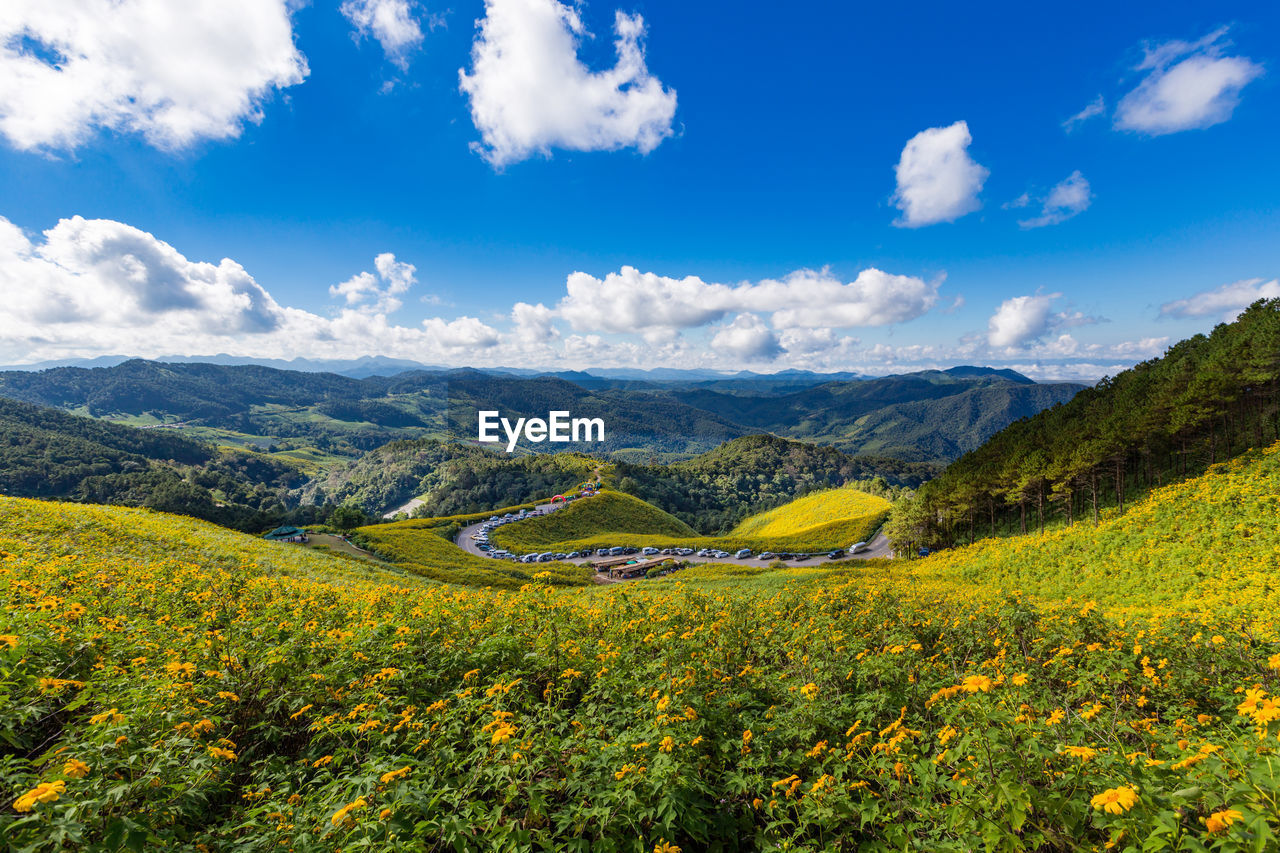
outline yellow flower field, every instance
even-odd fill
[[[984,545],[909,564],[873,560],[856,569],[695,568],[666,579],[606,588],[555,586],[536,576],[516,590],[467,588],[368,563],[257,540],[198,522],[145,511],[0,498],[0,782],[6,794],[0,834],[12,849],[475,850],[1268,850],[1280,845],[1280,648],[1272,623],[1274,569],[1258,559],[1269,527],[1186,551],[1176,575],[1162,562],[1127,577],[1106,536],[1036,540]],[[1110,522],[1131,554],[1160,554],[1170,517],[1197,524],[1196,501],[1242,506],[1241,518],[1271,495],[1273,450],[1164,495]],[[1079,592],[1048,563],[1073,555],[1112,560],[1092,576],[1065,562],[1060,571],[1080,576]]]

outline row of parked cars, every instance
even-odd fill
[[[491,558],[514,560],[519,559],[509,552],[498,548],[489,542],[489,535],[491,531],[506,524],[540,516],[546,514],[541,510],[535,510],[523,509],[516,513],[507,513],[501,516],[495,515],[490,517],[471,537],[477,548]]]

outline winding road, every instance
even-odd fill
[[[893,555],[887,539],[882,532],[875,535],[864,552],[836,560],[828,560],[825,555],[802,562],[787,561],[788,565],[806,566],[842,563],[877,558],[887,558]],[[470,537],[481,529],[486,520],[461,528],[455,539],[455,544],[466,552],[483,557],[487,554],[478,548],[477,543]],[[743,565],[767,565],[773,561],[762,561],[755,557],[739,559],[734,557],[718,558],[699,557],[695,555],[675,558],[692,563],[709,563]],[[538,511],[550,512],[562,505],[545,504],[537,506]],[[600,557],[595,556],[567,560],[562,562],[583,563]],[[625,535],[619,535],[619,540],[625,539]]]

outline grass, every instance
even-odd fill
[[[650,504],[626,494],[605,490],[594,498],[580,500],[548,516],[506,525],[492,533],[491,542],[516,553],[551,550],[568,551],[606,546],[715,548],[734,552],[744,547],[756,551],[821,551],[844,547],[867,540],[888,514],[890,504],[880,498],[845,488],[817,493],[749,518],[725,536],[702,537],[682,522]],[[850,514],[840,517],[842,510]]]
[[[501,514],[535,506],[531,503],[488,512],[424,519],[413,519],[358,528],[352,540],[381,559],[415,574],[440,581],[468,585],[515,589],[530,582],[537,576],[551,583],[566,585],[583,585],[591,583],[592,572],[588,569],[567,563],[554,562],[528,566],[477,556],[458,548],[452,541],[461,527]]]
[[[477,589],[433,582],[407,570],[264,541],[191,520],[140,510],[0,498],[0,783],[8,798],[0,823],[7,848],[35,853],[67,849],[366,850],[796,850],[1065,851],[1101,849],[1270,850],[1279,846],[1280,658],[1275,646],[1275,448],[1135,509],[1108,530],[1077,529],[1068,544],[1030,537],[1014,556],[971,547],[913,563],[874,561],[842,569],[704,566],[657,580],[606,587],[551,586],[540,576],[514,589]],[[405,551],[447,545],[418,559],[467,578],[457,550],[438,535],[475,516],[378,526],[407,535]],[[1057,562],[1074,553],[1093,574]],[[1139,561],[1146,548],[1169,561]]]
[[[1054,598],[1086,596],[1113,606],[1198,607],[1221,614],[1267,612],[1280,613],[1280,473],[1280,444],[1214,466],[1205,475],[1156,490],[1130,507],[1122,516],[1112,509],[1095,529],[1088,521],[1025,536],[986,540],[933,555],[922,561],[922,570],[963,580],[1007,587]]]

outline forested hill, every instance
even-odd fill
[[[291,488],[297,488],[306,478],[296,467],[254,454],[229,451],[189,440],[168,430],[146,430],[95,420],[46,407],[0,398],[0,493],[17,496],[140,506],[188,515],[255,532],[289,517],[284,502]]]
[[[730,441],[712,451],[689,460],[667,465],[637,465],[617,462],[613,470],[617,488],[653,504],[684,521],[705,536],[726,533],[749,515],[773,508],[810,492],[856,483],[862,490],[893,498],[902,488],[913,488],[937,472],[936,466],[885,458],[850,456],[837,449],[766,435],[753,435]]]
[[[1082,518],[1096,519],[1102,507],[1124,507],[1126,501],[1168,481],[1203,471],[1207,466],[1280,439],[1280,300],[1257,301],[1234,322],[1217,326],[1209,336],[1198,335],[1172,346],[1162,358],[1147,361],[1079,393],[1068,403],[1011,424],[974,451],[963,456],[896,510],[889,529],[900,546],[913,550],[920,545],[946,545],[990,533],[1023,532],[1057,518],[1070,524]]]
[[[351,458],[395,440],[433,438],[468,441],[476,438],[477,410],[498,410],[509,419],[543,417],[552,409],[606,421],[605,442],[530,446],[533,451],[573,450],[646,463],[687,459],[737,437],[766,432],[839,448],[845,452],[933,462],[950,461],[1014,419],[1069,399],[1083,386],[1068,384],[1038,384],[1012,371],[967,367],[852,380],[822,381],[749,377],[729,380],[601,382],[570,373],[559,376],[520,376],[475,370],[422,370],[360,379],[259,366],[153,362],[135,359],[110,367],[0,372],[0,396],[136,424],[181,422],[209,441],[303,455],[320,466]]]

